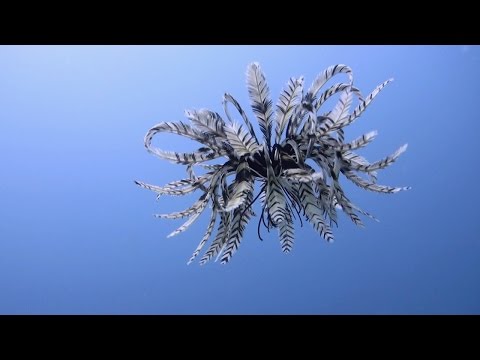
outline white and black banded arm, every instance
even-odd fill
[[[352,114],[337,123],[333,128],[335,130],[339,128],[345,127],[353,123],[356,119],[360,117],[365,110],[370,104],[373,100],[380,92],[386,85],[393,81],[393,79],[389,79],[375,88],[365,99],[361,101],[359,105],[355,108]]]
[[[272,101],[270,98],[269,88],[264,75],[258,63],[251,63],[247,69],[247,86],[253,111],[258,120],[259,126],[264,136],[264,137],[269,149],[271,144],[271,135],[273,126],[274,116],[272,106]]]
[[[282,135],[288,123],[293,115],[295,110],[298,106],[302,97],[303,85],[304,78],[301,77],[297,79],[291,78],[286,85],[281,93],[278,101],[276,107],[277,107],[275,115],[276,121],[276,143],[280,143]]]

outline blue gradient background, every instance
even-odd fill
[[[480,314],[480,239],[478,170],[480,47],[471,46],[204,46],[0,46],[0,314]],[[379,224],[365,218],[366,229],[356,228],[344,215],[334,233],[336,241],[330,245],[318,237],[308,223],[296,227],[296,242],[292,254],[281,253],[276,233],[265,234],[263,243],[256,238],[256,220],[250,223],[240,249],[227,266],[216,263],[185,265],[207,226],[208,215],[204,215],[187,232],[168,240],[165,236],[183,222],[154,219],[151,214],[179,210],[193,202],[195,197],[163,198],[156,203],[154,194],[134,186],[133,179],[160,185],[182,177],[185,169],[149,155],[143,147],[143,135],[157,122],[184,120],[183,109],[205,107],[222,113],[221,98],[227,90],[250,112],[245,82],[245,69],[250,61],[260,61],[275,101],[289,76],[305,75],[307,87],[318,73],[331,64],[344,63],[353,68],[356,84],[365,94],[390,76],[395,78],[346,134],[348,140],[377,128],[380,135],[362,154],[375,161],[408,142],[409,149],[392,167],[379,173],[379,184],[414,187],[411,191],[388,196],[364,191],[343,182],[353,201],[381,219]],[[155,143],[169,150],[193,149],[193,143],[173,135],[161,135]]]

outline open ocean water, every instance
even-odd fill
[[[479,46],[0,46],[0,314],[480,314],[480,239],[478,167],[480,51]],[[373,129],[380,132],[374,142],[358,152],[373,161],[390,154],[406,142],[409,149],[391,167],[379,172],[378,184],[413,187],[408,191],[390,195],[368,192],[342,180],[350,200],[380,219],[379,223],[363,218],[366,228],[358,228],[343,214],[339,214],[339,226],[333,230],[336,241],[328,245],[304,219],[303,228],[296,219],[294,249],[289,255],[281,253],[277,232],[262,230],[263,242],[256,236],[260,204],[253,206],[257,216],[250,221],[240,248],[229,263],[186,264],[207,227],[210,209],[187,231],[173,238],[165,238],[184,221],[155,219],[151,214],[173,212],[188,207],[199,196],[163,197],[155,202],[155,194],[133,184],[136,179],[159,186],[184,177],[184,167],[157,158],[146,151],[142,139],[150,127],[162,121],[187,121],[183,110],[207,108],[223,115],[222,96],[227,91],[237,99],[253,121],[245,79],[247,64],[257,60],[265,73],[274,104],[289,77],[304,75],[306,88],[327,66],[344,63],[353,69],[355,85],[366,95],[386,79],[394,78],[355,123],[346,129],[347,142]],[[195,149],[193,142],[177,136],[161,134],[154,143],[165,150],[188,151]],[[336,77],[330,84],[346,79],[345,75]]]

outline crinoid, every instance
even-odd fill
[[[347,65],[333,65],[318,75],[308,90],[304,91],[304,77],[289,79],[274,108],[265,77],[257,63],[251,63],[247,70],[247,85],[252,109],[261,131],[261,137],[257,136],[251,122],[238,102],[229,94],[224,95],[223,104],[227,122],[218,113],[203,109],[185,111],[190,123],[163,122],[152,127],[145,136],[145,146],[149,152],[163,159],[186,166],[187,177],[161,187],[136,181],[139,186],[153,191],[159,195],[184,195],[199,190],[203,195],[188,209],[174,213],[155,215],[160,218],[174,219],[188,217],[187,221],[168,236],[175,236],[187,229],[211,203],[211,214],[206,232],[189,261],[193,261],[210,238],[218,217],[219,223],[216,235],[200,260],[200,265],[215,257],[226,264],[239,247],[247,223],[253,215],[252,205],[260,198],[262,205],[258,228],[259,238],[261,223],[268,229],[277,227],[282,251],[289,252],[294,244],[294,217],[303,215],[326,241],[333,241],[331,226],[337,223],[337,210],[342,210],[356,225],[363,226],[358,214],[374,217],[351,202],[340,185],[339,178],[341,174],[360,188],[381,193],[396,193],[409,187],[393,187],[377,184],[377,171],[391,165],[406,149],[408,145],[403,145],[391,155],[372,163],[353,151],[370,144],[377,134],[374,130],[350,142],[344,141],[344,128],[359,118],[377,95],[391,80],[382,83],[364,98],[353,84],[353,73]],[[152,137],[161,132],[176,134],[197,141],[203,145],[196,151],[187,153],[165,151],[152,146]],[[335,84],[320,92],[324,85],[337,74],[346,74],[348,82]],[[334,94],[339,94],[338,101],[331,111],[322,110],[322,105]],[[237,110],[244,123],[240,124],[232,119],[228,106]],[[202,167],[205,173],[197,176],[193,170],[194,165]],[[255,181],[260,183],[258,195],[254,195]],[[358,98],[358,105],[350,111],[354,97]],[[222,163],[205,163],[222,158]]]

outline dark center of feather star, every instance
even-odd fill
[[[269,160],[274,171],[275,176],[279,176],[281,171],[289,169],[295,169],[299,168],[297,164],[294,160],[292,156],[294,156],[294,151],[292,147],[288,144],[282,147],[281,145],[275,144],[269,152]],[[265,155],[265,151],[262,150],[247,158],[247,162],[250,168],[254,171],[255,175],[259,175],[263,178],[267,178],[267,167]],[[276,152],[278,152],[278,156],[274,156]]]

